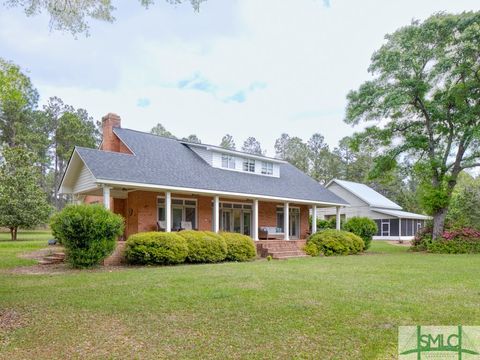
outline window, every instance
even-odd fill
[[[247,172],[255,172],[255,160],[251,159],[244,159],[243,164],[243,170]]]
[[[197,222],[197,204],[196,200],[176,199],[172,199],[172,229],[177,229],[181,227],[181,221],[191,222],[193,230],[197,227],[196,220]],[[158,221],[165,221],[165,198],[158,198],[157,206],[158,208]]]
[[[284,212],[283,208],[279,207],[277,207],[276,214],[276,226],[278,230],[281,230],[278,232],[283,232],[284,230]]]
[[[225,168],[231,169],[235,169],[235,159],[233,156],[227,155],[223,154],[225,155],[222,155],[222,167]]]
[[[262,168],[261,173],[267,175],[273,175],[273,163],[269,162],[262,162]]]

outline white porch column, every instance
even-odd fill
[[[337,206],[336,209],[336,230],[340,230],[341,228],[341,223],[340,210],[340,206]]]
[[[253,217],[252,222],[252,230],[253,228],[252,236],[255,241],[259,240],[258,235],[259,224],[258,221],[258,199],[254,199],[253,201],[252,216]]]
[[[312,234],[317,232],[317,207],[318,206],[314,205],[312,207]]]
[[[402,234],[402,230],[401,232],[402,228],[401,223],[402,219],[400,217],[399,219],[399,242],[401,242],[402,238],[401,239]]]
[[[290,203],[286,202],[284,204],[284,240],[290,240],[289,235],[289,204]]]
[[[215,196],[214,199],[214,217],[213,222],[214,232],[218,233],[220,229],[219,218],[219,196]]]
[[[165,213],[166,227],[165,231],[167,232],[171,232],[172,224],[172,213],[171,192],[165,192]]]
[[[103,186],[103,203],[104,207],[108,210],[110,210],[110,190],[111,188],[107,186]]]

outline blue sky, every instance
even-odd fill
[[[422,19],[438,11],[457,12],[480,9],[479,0],[408,0],[396,1],[374,0],[363,1],[281,0],[209,0],[203,4],[199,13],[195,13],[189,5],[171,6],[160,0],[147,11],[134,1],[117,1],[116,23],[91,22],[90,37],[79,36],[77,40],[67,33],[50,32],[46,14],[27,19],[19,9],[0,8],[0,56],[18,64],[27,71],[40,93],[42,103],[50,96],[58,96],[71,105],[84,108],[97,119],[109,112],[119,113],[124,127],[147,131],[158,122],[179,137],[197,133],[203,142],[217,144],[225,133],[233,134],[238,147],[247,136],[255,136],[272,156],[274,141],[283,132],[306,139],[315,132],[321,132],[331,146],[355,130],[343,123],[346,94],[370,77],[367,71],[371,54],[382,44],[384,35],[416,19]]]

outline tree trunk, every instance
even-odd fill
[[[445,220],[447,213],[448,208],[446,207],[439,210],[434,214],[433,219],[433,226],[432,237],[434,240],[440,238],[442,235],[444,230]]]
[[[11,240],[14,241],[18,240],[17,239],[17,227],[10,227]]]

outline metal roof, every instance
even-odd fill
[[[359,198],[365,202],[372,207],[392,209],[401,210],[402,207],[387,198],[365,184],[342,180],[334,179],[326,185],[327,189],[332,183],[336,183],[343,188]]]
[[[371,210],[379,213],[388,215],[400,218],[413,219],[417,219],[426,220],[431,219],[431,217],[424,215],[409,212],[397,210],[384,209],[372,208]]]

